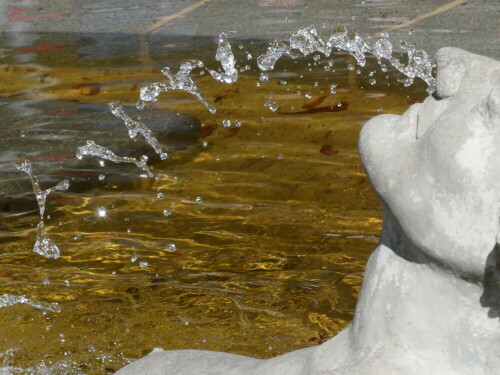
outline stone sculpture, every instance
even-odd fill
[[[369,261],[352,324],[338,335],[322,345],[296,351],[267,360],[262,360],[223,353],[194,350],[168,351],[157,349],[144,358],[130,364],[116,373],[120,375],[341,375],[499,374],[500,366],[500,63],[485,57],[471,54],[457,48],[443,48],[437,52],[437,91],[423,102],[412,106],[402,115],[379,115],[363,126],[359,142],[360,154],[367,173],[384,206],[384,223],[380,241]]]

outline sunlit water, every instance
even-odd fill
[[[0,197],[0,295],[25,296],[0,298],[0,373],[42,373],[50,368],[53,374],[108,374],[157,347],[168,349],[194,348],[225,351],[264,358],[323,342],[347,326],[352,317],[366,261],[377,242],[381,224],[380,206],[361,167],[356,146],[361,124],[379,113],[400,113],[410,104],[426,96],[424,83],[404,89],[397,81],[402,78],[395,70],[380,73],[373,58],[361,69],[352,58],[340,53],[327,57],[278,60],[273,72],[257,73],[255,57],[267,49],[263,45],[233,42],[233,52],[240,63],[239,80],[230,84],[214,83],[212,76],[195,72],[191,77],[217,112],[214,116],[193,95],[172,91],[160,95],[156,104],[147,103],[141,113],[134,108],[141,86],[161,80],[160,67],[199,57],[217,78],[216,41],[199,39],[196,47],[151,55],[147,64],[141,55],[85,60],[76,47],[39,55],[36,61],[19,63],[11,55],[0,67],[3,122],[0,143],[1,182]],[[32,252],[40,215],[29,177],[15,168],[15,159],[28,158],[43,190],[66,178],[71,182],[68,190],[49,194],[45,209],[45,228],[57,245],[61,256],[51,260]],[[122,120],[111,115],[107,102],[121,100],[130,114],[146,122],[170,157],[163,161],[141,137],[130,139]],[[145,154],[156,178],[140,177],[145,172],[131,163],[116,163],[89,158],[76,159],[75,151],[90,139],[122,156],[137,159]],[[334,72],[323,69],[331,59]]]

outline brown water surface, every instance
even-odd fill
[[[24,295],[39,301],[60,303],[61,313],[43,312],[25,304],[0,308],[0,361],[20,369],[68,360],[76,370],[87,374],[112,373],[132,359],[145,355],[154,348],[175,349],[190,348],[225,351],[264,358],[320,343],[346,327],[352,317],[366,262],[376,244],[381,226],[381,209],[358,159],[357,139],[362,124],[379,113],[400,113],[425,95],[424,86],[402,89],[394,72],[376,73],[377,84],[370,86],[368,73],[376,68],[372,60],[359,74],[346,68],[351,61],[343,55],[334,56],[335,73],[324,71],[325,58],[316,62],[313,58],[279,61],[268,82],[259,82],[253,59],[236,84],[215,83],[208,74],[194,76],[200,90],[219,110],[214,117],[193,97],[184,93],[166,93],[144,111],[179,112],[197,117],[204,125],[166,161],[151,159],[157,179],[141,178],[135,166],[106,164],[102,169],[105,179],[65,168],[65,162],[77,163],[74,153],[51,155],[50,147],[23,152],[15,143],[22,138],[35,141],[36,131],[49,124],[68,123],[74,131],[75,146],[85,144],[87,115],[74,118],[87,105],[119,100],[133,106],[143,85],[161,80],[160,67],[196,57],[215,68],[214,43],[210,40],[193,47],[174,48],[150,56],[146,66],[141,55],[105,56],[85,60],[77,50],[83,41],[42,53],[27,62],[19,61],[14,53],[0,61],[0,94],[4,103],[2,163],[22,156],[31,158],[35,175],[45,167],[41,180],[70,178],[72,185],[66,193],[55,193],[48,198],[46,229],[62,251],[58,260],[46,259],[32,252],[38,216],[37,205],[25,176],[11,172],[23,189],[4,198],[0,218],[0,294]],[[247,48],[256,56],[265,47],[247,43],[243,49],[232,46],[243,67]],[[94,140],[113,148],[114,134],[126,135],[126,128],[119,122],[109,137]],[[272,99],[280,108],[274,113],[263,104]],[[241,126],[223,127],[222,120],[241,121]],[[97,216],[97,207],[106,207],[106,217]],[[37,108],[30,116],[18,108]],[[337,83],[336,94],[330,94],[330,84]],[[48,130],[43,139],[58,135]]]

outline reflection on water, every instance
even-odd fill
[[[267,79],[259,79],[252,62],[236,83],[219,85],[206,75],[192,75],[201,91],[218,108],[215,117],[191,95],[175,92],[164,93],[140,113],[134,109],[140,87],[162,78],[157,68],[194,57],[200,58],[212,69],[218,69],[213,57],[217,45],[211,40],[192,41],[197,48],[180,48],[151,56],[159,65],[143,66],[139,56],[88,58],[77,51],[90,49],[84,37],[65,47],[39,53],[37,59],[19,63],[7,56],[0,67],[0,88],[3,126],[0,130],[0,294],[23,295],[40,303],[57,303],[61,312],[41,311],[23,302],[0,308],[0,350],[4,368],[46,367],[54,373],[110,374],[131,359],[144,355],[155,347],[221,350],[265,358],[318,343],[346,327],[352,316],[367,257],[376,244],[381,222],[380,208],[360,164],[356,148],[358,133],[363,122],[382,111],[399,113],[425,94],[425,88],[400,89],[395,72],[375,73],[376,86],[369,83],[373,62],[359,72],[347,69],[350,60],[343,55],[334,56],[335,74],[318,68],[314,59],[280,60]],[[20,157],[30,160],[43,190],[65,178],[70,180],[69,190],[47,196],[45,227],[60,249],[59,259],[46,259],[32,252],[39,212],[29,178],[16,170],[13,161]],[[157,178],[143,178],[134,165],[76,159],[75,150],[91,139],[122,156],[135,157],[146,154]],[[170,157],[164,161],[141,139],[130,139],[122,121],[109,113],[106,102],[121,100],[131,117],[147,124]],[[240,62],[263,46],[233,43],[233,51]],[[264,104],[276,103],[275,112]]]

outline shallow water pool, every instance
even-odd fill
[[[214,53],[217,46],[213,40],[197,38],[147,53],[113,53],[111,49],[93,50],[90,38],[81,37],[44,51],[13,51],[0,61],[0,89],[3,126],[0,131],[0,293],[20,295],[46,303],[58,303],[61,312],[43,311],[25,303],[0,308],[0,369],[6,373],[41,373],[48,367],[55,374],[81,373],[92,374],[110,373],[157,347],[168,349],[190,348],[225,351],[264,358],[320,343],[350,324],[367,259],[377,242],[381,226],[381,209],[360,163],[356,146],[362,124],[379,113],[399,113],[426,95],[424,85],[402,88],[394,71],[378,72],[372,60],[362,69],[343,53],[330,58],[281,59],[267,81],[256,73],[254,56],[266,48],[257,42],[232,41],[234,53],[249,66],[234,84],[220,84],[206,74],[193,76],[200,90],[218,110],[213,116],[190,94],[175,92],[164,94],[141,112],[133,112],[140,87],[163,78],[159,68],[197,57],[215,68]],[[62,252],[59,259],[46,259],[32,252],[39,212],[29,179],[12,165],[17,158],[28,158],[44,189],[67,177],[71,184],[68,191],[52,193],[47,200],[45,227]],[[90,138],[122,155],[148,154],[156,178],[144,178],[134,165],[106,163],[102,166],[94,159],[76,160],[74,152]],[[107,102],[121,100],[133,114],[149,124],[171,156],[162,162],[142,139],[129,140],[124,124],[109,113]],[[100,36],[104,39],[120,45],[114,36]],[[40,36],[53,44],[57,35]],[[330,59],[335,72],[324,70]],[[274,102],[276,111],[263,104]]]

